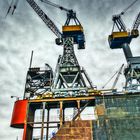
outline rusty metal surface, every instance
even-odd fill
[[[114,96],[107,97],[103,98],[105,99],[97,97],[96,100],[96,105],[98,106],[103,103],[105,104],[105,114],[103,115],[98,115],[98,120],[93,122],[93,139],[96,140],[139,140],[140,138],[140,95],[134,95],[132,94],[130,95]]]

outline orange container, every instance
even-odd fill
[[[20,128],[24,128],[24,124],[26,120],[27,109],[28,101],[29,100],[19,100],[17,101],[16,101],[14,105],[12,117],[11,122],[11,126],[10,124],[11,127]]]

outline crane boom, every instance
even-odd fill
[[[61,36],[62,34],[54,23],[40,8],[36,3],[34,0],[26,0],[29,4],[34,10],[43,21],[54,34],[59,38],[61,38]]]
[[[140,24],[140,11],[139,14],[137,16],[133,25],[133,30],[137,30]]]

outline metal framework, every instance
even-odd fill
[[[124,70],[124,75],[126,80],[125,83],[124,89],[129,92],[138,92],[140,89],[140,57],[134,57],[132,54],[130,47],[128,43],[123,43],[121,47],[122,47],[127,63],[127,67]]]
[[[140,90],[140,57],[129,57],[131,58],[127,58],[128,64],[127,68],[124,70],[124,74],[126,79],[125,90],[129,91],[130,92],[139,92]]]
[[[40,96],[42,96],[42,94],[49,94],[47,93],[51,90],[50,89],[52,83],[53,75],[52,69],[47,63],[45,66],[45,69],[42,70],[42,69],[38,67],[34,68],[29,68],[28,72],[27,73],[26,82],[25,87],[24,98],[30,98]]]
[[[134,22],[133,27],[132,29],[135,30],[137,30],[140,24],[140,12],[139,12]]]
[[[51,89],[55,96],[65,96],[63,97],[71,96],[75,96],[82,95],[86,94],[88,89],[87,87],[92,88],[94,88],[91,81],[86,73],[84,69],[79,66],[77,59],[74,52],[74,47],[73,38],[69,37],[68,38],[64,38],[63,43],[64,41],[64,47],[63,56],[61,56],[59,57],[57,66],[56,70],[52,87],[52,89]]]
[[[92,85],[92,83],[87,74],[84,68],[80,66],[75,55],[74,50],[74,44],[73,39],[72,37],[68,37],[63,39],[64,44],[63,47],[63,53],[62,57],[61,54],[58,59],[58,61],[54,75],[52,69],[48,64],[45,64],[45,69],[42,70],[41,68],[37,67],[32,68],[30,67],[27,73],[25,88],[24,98],[36,98],[38,99],[51,97],[55,98],[56,97],[60,97],[79,96],[84,96],[88,95],[88,89],[95,89],[96,87]]]
[[[113,29],[112,32],[114,29],[115,24],[121,33],[121,31],[126,31],[126,27],[122,19],[120,14],[118,15],[114,15],[112,19],[114,23],[113,25]]]
[[[87,97],[79,97],[61,98],[51,99],[35,100],[29,100],[28,103],[28,110],[26,118],[26,123],[24,127],[25,128],[24,130],[23,139],[26,140],[35,140],[35,138],[33,134],[35,129],[40,130],[40,136],[36,137],[40,140],[48,140],[49,138],[50,129],[52,129],[53,128],[58,130],[60,126],[62,126],[65,121],[67,115],[65,112],[66,109],[71,108],[77,108],[77,112],[73,118],[70,119],[73,120],[73,121],[79,118],[80,118],[80,113],[87,107],[91,107],[95,105],[95,100],[94,102],[95,97],[93,96]],[[51,120],[51,109],[58,109],[59,111],[59,115],[56,121],[52,120]],[[35,120],[37,110],[40,111],[40,120]],[[46,117],[47,119],[47,120],[45,119]]]

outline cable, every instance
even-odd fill
[[[48,4],[54,7],[59,8],[61,6],[59,5],[58,5],[47,0],[40,0],[40,1]]]
[[[54,3],[47,0],[40,0],[40,1],[48,4],[52,6],[60,9],[68,12],[70,11],[72,11],[59,5]]]
[[[119,70],[114,73],[112,77],[108,80],[102,88],[103,90],[109,82],[115,77],[116,74],[117,76],[113,84],[112,89],[114,88],[117,82],[123,68],[124,64],[122,64],[122,65],[119,69]]]
[[[124,15],[127,10],[135,4],[138,0],[136,0],[133,2],[126,8],[120,13],[120,15]]]
[[[113,75],[105,84],[102,88],[103,90],[107,84],[111,81],[118,72],[117,70]]]

